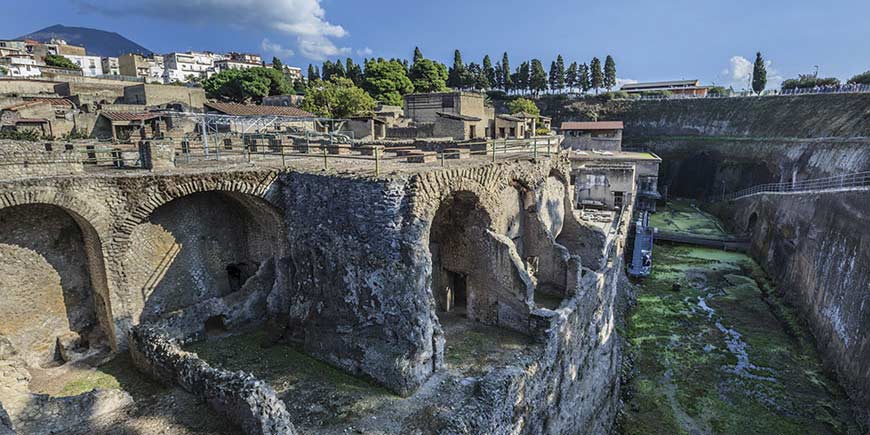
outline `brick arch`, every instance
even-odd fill
[[[111,251],[104,240],[109,240],[109,220],[107,216],[100,213],[80,199],[52,190],[10,192],[0,197],[0,210],[18,206],[37,205],[48,205],[57,207],[70,216],[79,228],[83,239],[84,248],[88,263],[87,267],[92,288],[96,301],[98,322],[107,336],[109,343],[114,350],[118,350],[118,341],[113,316],[113,310],[109,274],[106,259],[111,259]]]
[[[59,190],[48,189],[46,190],[18,191],[8,192],[0,197],[0,209],[21,205],[40,204],[57,206],[71,215],[81,227],[87,226],[94,230],[101,240],[108,239],[110,224],[110,217],[96,210],[84,201],[78,198],[63,193]]]
[[[157,191],[142,201],[119,225],[115,239],[117,252],[124,252],[129,245],[132,233],[136,226],[147,221],[155,210],[170,202],[196,193],[213,192],[223,192],[249,195],[261,199],[271,206],[276,212],[280,213],[280,208],[277,200],[270,190],[279,173],[272,171],[262,179],[255,182],[222,178],[209,178],[192,180],[165,190]]]

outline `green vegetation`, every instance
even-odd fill
[[[670,202],[668,207],[660,209],[655,213],[650,215],[650,225],[664,231],[677,232],[719,238],[727,238],[731,237],[715,217],[699,209],[693,202],[686,200],[674,200]]]
[[[374,109],[376,104],[374,99],[362,89],[356,86],[349,78],[334,78],[329,81],[317,80],[308,84],[306,96],[302,103],[302,109],[319,116],[335,118],[345,118],[363,114]]]
[[[46,55],[44,61],[46,65],[54,67],[72,70],[80,70],[81,68],[76,64],[64,56],[50,54]]]
[[[767,74],[765,62],[760,52],[758,52],[756,58],[753,69],[752,84],[752,88],[755,93],[760,94],[764,91],[767,83]]]
[[[476,370],[485,370],[486,366],[497,363],[499,359],[509,353],[527,350],[531,344],[529,338],[518,333],[498,328],[490,327],[478,324],[472,324],[468,329],[456,334],[448,333],[444,354],[446,363],[453,368]]]
[[[403,96],[414,91],[414,85],[408,77],[407,72],[402,63],[397,60],[386,61],[381,59],[369,61],[365,65],[365,79],[362,88],[366,90],[370,96],[379,102],[390,105],[399,106],[403,106]]]
[[[797,79],[788,79],[782,82],[782,90],[799,89],[804,89],[827,86],[838,86],[840,83],[839,79],[831,77],[829,78],[820,78],[809,74],[805,75],[801,74]]]
[[[604,77],[603,84],[605,88],[609,91],[616,85],[616,70],[615,61],[609,54],[606,58],[604,68]]]
[[[508,109],[511,114],[514,114],[523,112],[532,114],[538,116],[540,115],[540,110],[535,103],[531,100],[524,98],[516,98],[508,103]]]
[[[446,83],[448,76],[447,66],[429,59],[421,58],[413,64],[409,72],[409,77],[416,92],[442,92],[448,89]]]
[[[216,74],[201,83],[209,97],[232,102],[243,103],[251,101],[258,103],[266,96],[283,95],[291,93],[293,89],[292,84],[287,82],[282,72],[272,68],[258,67],[243,70],[229,69]]]
[[[774,285],[755,262],[745,254],[701,248],[656,244],[653,274],[639,285],[636,306],[628,321],[626,336],[634,364],[633,374],[627,386],[628,402],[620,423],[624,435],[652,435],[702,433],[727,434],[858,434],[861,430],[855,425],[845,393],[826,373],[809,333],[793,309],[778,296]],[[680,284],[680,291],[673,291],[674,284]]]
[[[866,71],[866,72],[856,75],[849,79],[848,82],[850,84],[859,84],[870,85],[870,71]]]
[[[20,131],[12,130],[0,130],[0,139],[22,141],[37,141],[41,139],[40,134],[33,130]]]
[[[45,392],[56,397],[65,397],[79,395],[97,389],[118,389],[126,391],[137,401],[164,392],[166,388],[158,383],[154,382],[139,372],[133,364],[129,354],[124,352],[117,355],[110,361],[94,369],[83,369],[74,371],[71,376],[64,377],[64,385],[58,385],[54,391]]]
[[[590,66],[591,88],[594,89],[597,95],[599,89],[604,85],[604,76],[601,67],[601,61],[596,57],[592,59]]]

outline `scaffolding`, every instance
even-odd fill
[[[241,116],[212,113],[178,112],[167,111],[162,115],[174,118],[182,118],[193,120],[196,124],[202,143],[203,155],[207,157],[220,146],[223,139],[235,135],[245,136],[260,133],[268,129],[290,124],[301,125],[301,129],[291,130],[286,133],[303,136],[308,142],[314,138],[328,140],[330,144],[335,143],[351,143],[355,140],[353,132],[340,130],[345,126],[347,120],[341,119],[306,117],[297,117],[273,115],[261,115]],[[314,128],[307,128],[310,124]]]

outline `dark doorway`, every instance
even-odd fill
[[[446,311],[450,312],[455,310],[465,312],[467,307],[467,276],[463,274],[450,271],[446,271],[447,279],[448,277],[447,302]]]

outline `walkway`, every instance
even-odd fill
[[[726,195],[723,199],[725,201],[732,201],[760,194],[782,194],[839,192],[861,190],[870,190],[870,171],[841,175],[793,182],[779,183],[772,183],[759,185]]]

